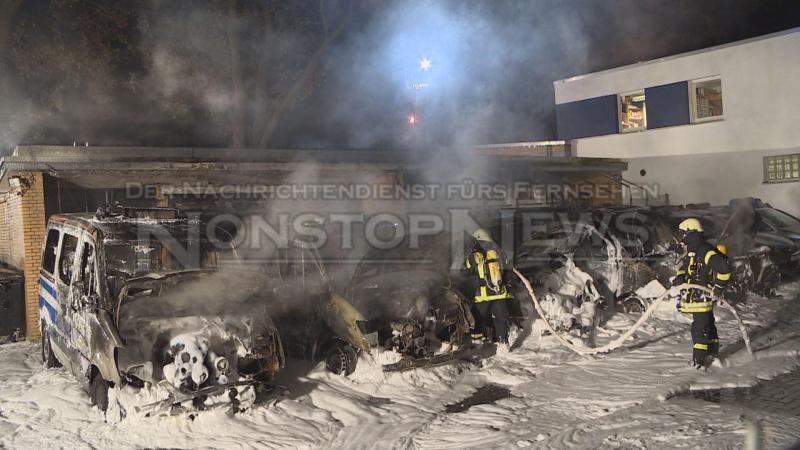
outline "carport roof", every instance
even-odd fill
[[[348,150],[245,149],[204,148],[194,147],[84,147],[41,145],[26,145],[17,147],[12,155],[0,159],[0,191],[8,190],[8,177],[17,172],[44,172],[85,187],[105,188],[122,187],[131,180],[147,184],[171,184],[201,180],[215,183],[262,184],[269,180],[277,180],[314,162],[328,172],[421,170],[425,165],[411,159],[408,152],[396,151]],[[553,142],[464,147],[459,149],[443,149],[442,151],[457,151],[460,155],[471,154],[476,158],[489,158],[493,164],[515,167],[529,166],[532,171],[561,172],[620,172],[626,170],[628,164],[618,159],[596,158],[581,158],[566,156],[552,156]],[[555,142],[563,148],[564,142]]]

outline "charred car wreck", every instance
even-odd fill
[[[652,273],[628,257],[618,239],[614,237],[606,238],[593,226],[583,222],[568,226],[553,221],[546,231],[535,234],[522,244],[516,253],[515,265],[527,278],[531,279],[541,295],[541,301],[551,323],[555,323],[557,329],[564,331],[576,331],[578,335],[590,337],[602,320],[602,310],[608,305],[641,281],[625,279],[637,274],[643,277],[653,277]]]
[[[729,299],[742,300],[750,293],[768,296],[773,293],[782,276],[791,276],[800,266],[800,250],[792,230],[800,228],[800,221],[755,199],[739,199],[725,206],[713,206],[706,204],[658,207],[620,207],[579,210],[552,210],[552,219],[537,222],[537,233],[524,237],[515,253],[515,266],[534,282],[544,294],[557,294],[585,274],[591,278],[591,286],[573,286],[576,295],[566,295],[572,300],[567,302],[562,298],[552,306],[565,321],[564,327],[576,328],[579,321],[569,310],[583,305],[583,299],[597,297],[593,293],[595,288],[601,297],[600,306],[616,307],[626,312],[635,313],[644,311],[649,302],[637,294],[637,290],[656,280],[663,286],[669,286],[683,252],[675,233],[679,222],[688,217],[697,217],[707,230],[706,235],[712,243],[725,245],[732,268],[732,279],[728,289]],[[775,215],[779,218],[781,227],[767,221]]]
[[[178,215],[176,210],[127,208],[111,213],[54,215],[49,220],[41,265],[39,307],[43,359],[47,368],[63,364],[88,385],[91,400],[104,412],[113,411],[116,417],[131,413],[131,400],[137,412],[172,412],[223,404],[232,406],[235,410],[254,398],[258,390],[268,390],[272,379],[284,363],[282,344],[277,330],[256,295],[263,290],[258,277],[228,271],[221,277],[217,267],[226,254],[199,237],[199,223]]]
[[[377,331],[379,341],[385,349],[397,351],[404,357],[400,362],[384,366],[384,370],[401,370],[471,357],[463,352],[464,340],[475,323],[470,307],[470,303],[458,289],[459,280],[451,275],[449,232],[434,236],[419,236],[409,237],[392,249],[373,249],[362,258],[355,270],[347,294],[367,319],[371,328]]]
[[[295,239],[285,248],[278,249],[274,264],[267,268],[274,287],[268,291],[267,306],[271,316],[275,318],[289,357],[317,361],[324,361],[328,370],[334,373],[348,375],[354,371],[360,356],[377,345],[377,333],[370,330],[366,318],[344,297],[336,292],[317,249],[301,239]]]

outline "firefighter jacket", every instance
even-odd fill
[[[509,261],[504,251],[492,242],[478,241],[465,263],[465,267],[476,281],[474,299],[475,303],[513,298],[507,284],[511,278],[511,271]]]
[[[701,234],[691,233],[686,239],[688,255],[685,256],[674,280],[673,285],[688,283],[700,285],[720,291],[727,285],[731,277],[729,265],[726,257],[703,239]],[[679,309],[683,313],[691,313],[708,312],[713,310],[714,300],[708,293],[695,289],[691,289],[682,297]]]

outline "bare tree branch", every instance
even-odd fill
[[[324,39],[326,39],[328,35],[328,29],[327,18],[325,12],[325,0],[320,0],[319,5],[319,12],[322,25],[322,27]]]
[[[317,69],[330,46],[344,30],[349,23],[350,17],[350,8],[332,32],[323,34],[323,40],[302,71],[294,81],[289,89],[280,97],[275,105],[271,110],[268,118],[262,130],[258,144],[262,147],[267,147],[274,134],[276,128],[286,111],[296,100],[303,88],[307,86]],[[320,11],[323,24],[327,24],[327,19],[324,13],[324,9],[321,6]],[[325,30],[327,25],[322,25]],[[322,5],[324,0],[319,3]]]
[[[2,55],[5,51],[8,39],[11,33],[12,25],[15,15],[15,13],[22,2],[22,0],[4,0],[0,2],[0,55]]]
[[[230,117],[231,146],[235,148],[243,148],[245,144],[244,109],[242,90],[242,75],[240,61],[240,54],[238,18],[236,7],[237,0],[230,0],[228,14],[226,30],[230,62],[230,75],[233,91],[233,98],[231,102]]]

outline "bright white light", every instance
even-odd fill
[[[432,66],[432,64],[431,60],[427,57],[422,57],[419,62],[420,68],[421,70],[426,71],[430,70]]]

